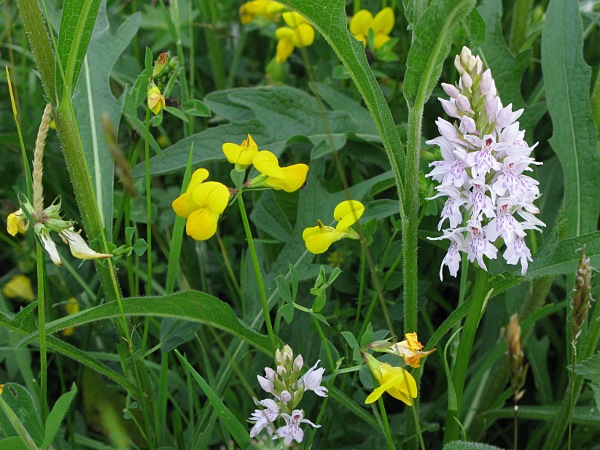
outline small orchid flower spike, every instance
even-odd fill
[[[309,251],[314,254],[321,254],[327,251],[331,244],[344,238],[356,239],[360,239],[358,233],[350,227],[363,215],[365,208],[361,202],[354,200],[346,200],[337,205],[334,211],[334,217],[338,222],[335,228],[324,225],[319,219],[317,226],[305,228],[302,236]]]
[[[186,234],[197,240],[206,240],[212,237],[216,232],[218,219],[228,205],[230,194],[229,189],[221,183],[212,181],[205,182],[209,175],[208,169],[200,168],[193,173],[191,180],[186,192],[173,201],[172,206],[177,215],[187,219],[186,228]]]

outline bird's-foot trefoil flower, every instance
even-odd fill
[[[9,214],[7,218],[7,231],[10,235],[14,237],[18,233],[24,234],[27,230],[29,226],[29,222],[27,218],[21,209]]]
[[[289,446],[294,440],[299,443],[303,440],[303,431],[300,427],[304,422],[316,428],[320,427],[304,417],[304,411],[298,407],[306,392],[311,391],[319,397],[326,397],[328,392],[326,387],[322,386],[324,369],[318,367],[320,360],[305,373],[300,375],[305,364],[301,355],[294,356],[292,349],[286,345],[281,350],[277,350],[275,357],[276,370],[269,367],[264,368],[265,376],[258,375],[257,379],[262,389],[273,397],[259,401],[255,399],[255,403],[259,408],[254,411],[249,419],[253,426],[250,432],[250,437],[255,438],[264,428],[274,440],[283,439],[283,445]],[[285,424],[277,428],[277,422]]]
[[[166,107],[166,103],[165,99],[160,90],[154,83],[150,83],[147,95],[147,101],[149,109],[155,114],[159,114],[160,111]]]
[[[414,377],[402,367],[396,367],[389,364],[380,362],[371,355],[363,351],[361,351],[363,357],[372,374],[380,384],[365,400],[365,404],[370,404],[376,401],[386,392],[395,398],[403,402],[409,406],[413,405],[413,399],[417,397],[417,386]]]
[[[70,297],[65,304],[65,308],[67,315],[72,315],[78,313],[80,310],[80,306],[78,300],[74,297]],[[73,335],[76,327],[67,327],[62,331],[63,335],[68,337]]]
[[[289,192],[293,192],[299,189],[304,185],[307,175],[309,169],[308,165],[301,163],[285,167],[280,167],[277,157],[271,152],[267,150],[257,152],[253,159],[253,165],[262,175],[246,182],[246,187],[251,188],[256,188],[269,187]]]
[[[295,12],[286,12],[281,15],[288,27],[281,27],[276,30],[276,36],[278,40],[276,51],[276,62],[281,63],[285,62],[292,53],[295,48],[301,48],[309,46],[314,42],[315,35],[315,31],[311,24],[301,15]]]
[[[209,176],[209,171],[201,167],[193,173],[191,180],[185,192],[172,202],[172,206],[176,214],[181,217],[187,219],[186,226],[186,234],[197,240],[206,240],[212,237],[216,233],[218,220],[220,216],[226,208],[228,204],[230,196],[230,189],[221,183],[212,181],[205,181]]]
[[[435,349],[428,351],[423,351],[424,346],[418,340],[417,333],[405,333],[405,340],[393,344],[387,351],[400,357],[410,366],[417,369],[420,365],[420,359],[429,355],[435,351]]]
[[[519,129],[518,119],[524,110],[512,111],[512,105],[503,106],[496,90],[495,83],[490,70],[483,71],[483,63],[479,57],[473,55],[467,47],[463,47],[461,54],[456,56],[455,66],[461,76],[457,85],[441,84],[450,99],[439,99],[445,112],[456,121],[452,123],[440,118],[436,122],[440,135],[426,143],[439,147],[443,159],[430,164],[433,168],[427,176],[440,183],[436,188],[439,193],[430,199],[447,197],[441,216],[438,229],[448,220],[449,226],[438,239],[450,239],[450,246],[440,268],[440,278],[443,279],[443,267],[447,266],[452,276],[457,276],[460,263],[460,252],[466,253],[470,262],[477,261],[478,266],[487,270],[485,259],[495,259],[502,242],[508,248],[501,254],[508,264],[521,264],[521,273],[525,274],[531,258],[531,253],[525,242],[526,230],[540,230],[545,224],[534,216],[540,212],[533,203],[540,195],[537,181],[524,173],[532,171],[531,165],[540,164],[531,155],[537,144],[530,146],[524,141],[525,132]]]
[[[31,302],[35,299],[35,295],[32,288],[32,284],[30,278],[23,274],[19,274],[12,277],[2,288],[2,293],[5,297],[10,298],[19,298]]]
[[[335,228],[324,225],[319,219],[317,226],[305,228],[302,236],[306,246],[309,251],[314,254],[321,254],[328,250],[331,244],[343,238],[360,239],[358,233],[350,227],[363,215],[365,208],[361,202],[354,200],[347,200],[338,204],[334,211],[334,218],[338,222]]]
[[[258,152],[258,147],[249,133],[248,136],[240,145],[232,143],[224,143],[222,146],[222,150],[229,162],[235,165],[237,170],[243,170],[252,164],[255,157]]]
[[[367,45],[370,32],[373,33],[374,38],[373,43],[373,50],[378,50],[390,40],[390,34],[394,26],[395,19],[392,7],[387,7],[379,11],[374,18],[370,11],[363,9],[357,12],[351,19],[349,27],[350,31],[358,41],[362,41],[365,46]]]
[[[243,25],[248,24],[258,17],[262,17],[270,21],[277,21],[281,13],[285,8],[284,6],[275,1],[269,0],[254,0],[242,4],[239,9],[240,21]]]

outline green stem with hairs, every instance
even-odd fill
[[[45,294],[45,261],[43,248],[41,243],[36,240],[36,256],[37,278],[38,297],[37,302],[39,339],[40,351],[40,393],[41,415],[42,421],[44,424],[48,413],[47,389],[48,385],[47,343],[45,327],[46,323],[45,315],[46,311]]]
[[[458,439],[460,430],[459,417],[471,353],[476,334],[488,295],[488,272],[481,268],[476,268],[476,278],[469,311],[467,315],[461,336],[456,358],[456,362],[452,370],[452,380],[456,396],[456,409],[448,409],[446,419],[446,427],[444,438],[445,443]]]

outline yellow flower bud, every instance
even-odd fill
[[[148,91],[147,98],[148,106],[152,112],[156,115],[163,109],[166,107],[165,99],[161,93],[160,89],[156,85],[152,84]]]
[[[13,213],[9,214],[7,218],[7,231],[11,236],[15,236],[18,232],[22,233],[26,232],[29,226],[29,222],[27,218],[23,212],[21,208]]]
[[[2,291],[3,295],[8,298],[19,298],[32,302],[35,298],[30,279],[26,275],[20,274],[13,277],[3,286]]]

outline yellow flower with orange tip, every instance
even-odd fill
[[[274,1],[268,0],[254,0],[242,4],[239,9],[240,21],[243,24],[247,24],[253,21],[256,17],[260,16],[273,21],[277,20],[278,16],[285,8],[284,6]]]
[[[325,225],[318,219],[317,226],[305,228],[302,236],[306,246],[309,251],[314,254],[321,254],[325,252],[331,244],[343,238],[360,239],[359,235],[351,227],[361,217],[364,212],[365,208],[361,202],[354,200],[347,200],[338,204],[334,211],[334,218],[338,222],[335,228]]]
[[[243,141],[241,145],[239,145],[232,143],[224,143],[222,146],[222,150],[229,162],[236,165],[236,167],[246,167],[252,164],[254,158],[258,152],[258,147],[249,133],[247,139]]]
[[[72,315],[78,313],[80,309],[79,303],[75,297],[70,297],[67,301],[65,308],[67,315]],[[70,336],[74,334],[75,327],[67,327],[62,332],[64,336]]]
[[[272,188],[283,190],[287,192],[294,192],[304,185],[309,167],[305,164],[301,163],[285,167],[280,167],[277,157],[271,152],[267,150],[263,150],[258,152],[253,160],[253,165],[262,175],[262,177],[257,177],[251,184],[252,187],[259,187],[263,184]]]
[[[21,208],[13,213],[10,213],[7,218],[7,231],[10,235],[14,237],[18,233],[25,233],[29,226],[29,222]]]
[[[427,356],[435,351],[435,349],[428,351],[422,351],[423,345],[418,340],[417,333],[405,333],[406,340],[402,341],[392,345],[388,351],[404,359],[407,364],[414,368],[418,368],[420,365],[420,359]]]
[[[377,13],[375,17],[368,10],[364,9],[357,12],[351,19],[349,27],[350,31],[358,41],[362,41],[364,45],[367,45],[369,30],[373,29],[374,37],[374,49],[376,50],[382,47],[386,42],[390,40],[390,34],[393,28],[395,19],[392,7],[386,7]]]
[[[161,93],[160,89],[156,85],[152,83],[148,89],[147,98],[148,106],[152,112],[156,115],[163,109],[166,107],[165,99]]]
[[[5,297],[10,298],[20,298],[32,302],[35,298],[35,296],[32,287],[31,280],[27,276],[22,274],[18,274],[11,278],[2,288],[2,293]]]
[[[281,63],[286,61],[296,47],[301,48],[309,46],[314,42],[315,35],[315,31],[311,24],[301,15],[295,12],[286,12],[281,15],[288,26],[276,29],[276,35],[278,42],[276,52],[276,62]]]
[[[229,189],[221,183],[212,181],[205,182],[210,173],[204,168],[199,168],[193,174],[190,183],[185,193],[181,195],[171,203],[176,215],[187,219],[186,228],[186,234],[197,240],[206,240],[212,237],[216,233],[218,219],[227,206],[230,195]]]
[[[361,352],[364,359],[371,372],[381,386],[374,389],[366,399],[364,404],[370,404],[379,399],[384,392],[388,392],[393,397],[401,401],[410,406],[413,404],[413,399],[417,397],[417,387],[415,379],[411,374],[401,367],[395,367],[377,360],[371,355],[367,353]]]

